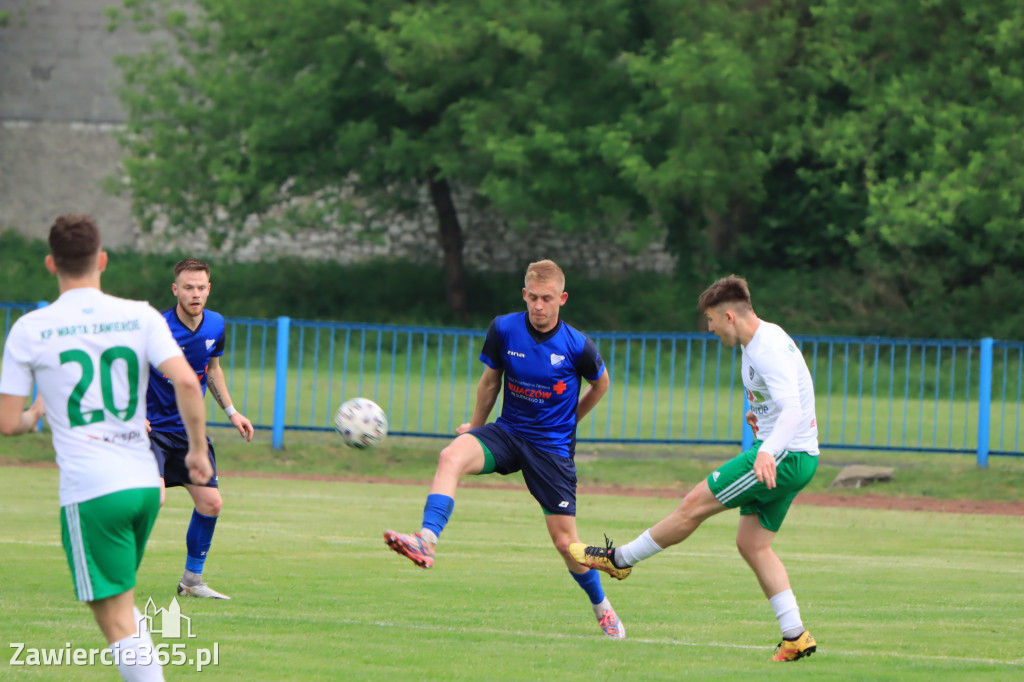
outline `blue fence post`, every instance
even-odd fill
[[[993,338],[987,337],[980,340],[979,396],[978,428],[977,445],[977,465],[982,468],[988,468],[988,461],[990,442],[990,418],[993,363]]]
[[[752,447],[754,439],[754,436],[752,428],[746,420],[746,414],[749,410],[750,406],[747,395],[746,389],[744,387],[743,394],[743,416],[742,431],[741,450],[745,451]]]
[[[284,429],[289,349],[290,318],[283,316],[277,318],[277,341],[275,379],[275,391],[273,415],[272,440],[272,448],[277,449],[283,448],[284,442]]]

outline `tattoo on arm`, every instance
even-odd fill
[[[211,393],[218,404],[222,409],[226,407],[226,404],[221,395],[217,387],[216,382],[211,380],[212,381],[208,381],[208,387]]]

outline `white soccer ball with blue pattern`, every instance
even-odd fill
[[[385,438],[388,432],[388,422],[386,414],[380,406],[373,401],[366,398],[358,397],[344,402],[337,410],[334,420],[334,427],[346,445],[359,449],[369,448],[379,445]]]

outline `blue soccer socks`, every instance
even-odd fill
[[[218,517],[203,515],[194,509],[186,536],[187,557],[185,566],[186,570],[198,574],[202,573],[207,555],[212,543],[214,532]]]
[[[599,604],[603,602],[605,598],[605,594],[602,588],[599,571],[591,569],[582,574],[570,573],[574,579],[587,594],[592,604]]]
[[[430,494],[427,497],[423,515],[422,527],[432,532],[438,538],[448,522],[454,507],[454,499],[446,495],[436,494]]]

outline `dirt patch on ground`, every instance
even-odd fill
[[[802,505],[919,511],[932,512],[1024,516],[1024,501],[998,501],[950,500],[922,497],[897,497],[878,494],[860,494],[854,495],[811,493],[800,493],[794,504]],[[354,482],[362,483],[412,485],[427,487],[429,482],[420,480],[349,476],[310,475],[298,474],[273,474],[257,472],[222,472],[229,477],[264,478],[278,478],[296,480]],[[580,485],[579,495],[618,495],[675,499],[681,499],[687,491],[678,489],[635,488],[614,486]],[[522,489],[523,485],[460,482],[460,488]]]
[[[801,493],[794,504],[802,505],[932,512],[1024,516],[1024,501],[1001,501],[951,500],[922,497],[899,497],[868,493],[855,494]],[[306,474],[269,473],[245,471],[223,471],[219,473],[227,477],[346,482],[382,484],[414,485],[426,488],[430,482],[421,480],[355,476],[338,476]],[[674,499],[681,499],[687,491],[680,489],[639,488],[595,485],[581,485],[579,489],[579,495],[617,495]],[[522,485],[477,483],[469,481],[460,483],[460,487],[512,490],[524,489]],[[0,465],[55,469],[55,463],[20,463],[0,461]]]
[[[950,500],[922,497],[894,497],[877,494],[841,495],[803,493],[798,496],[795,503],[821,506],[850,507],[878,509],[887,509],[952,513],[985,514],[1015,516],[1024,516],[1024,501],[998,501]]]

